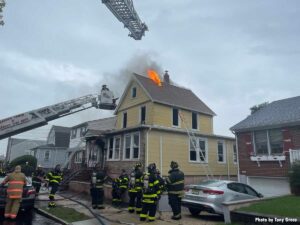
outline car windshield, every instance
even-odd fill
[[[215,187],[220,186],[224,184],[224,181],[218,180],[206,180],[201,182],[197,185],[199,185],[209,187]]]
[[[26,177],[27,182],[26,185],[27,186],[32,186],[32,178],[30,177]],[[0,177],[0,183],[2,183],[5,178],[6,177]],[[7,187],[7,184],[6,185]]]

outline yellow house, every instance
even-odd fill
[[[150,163],[155,163],[163,176],[167,176],[170,166],[171,161],[177,161],[181,170],[185,173],[186,179],[186,183],[191,183],[196,182],[204,178],[229,179],[236,179],[237,172],[235,140],[230,137],[215,135],[213,131],[213,118],[216,114],[190,90],[185,88],[176,86],[170,83],[169,75],[166,73],[161,86],[159,86],[150,79],[146,77],[135,74],[134,73],[123,94],[115,111],[116,119],[116,129],[108,133],[108,138],[106,156],[106,163],[109,173],[113,176],[119,174],[121,169],[125,169],[129,172],[136,162],[141,162],[146,166]]]

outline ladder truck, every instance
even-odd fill
[[[106,85],[103,85],[101,91],[99,95],[95,95],[91,94],[52,105],[26,112],[10,117],[0,120],[0,140],[32,129],[46,125],[50,121],[66,116],[70,115],[89,108],[94,107],[99,109],[110,110],[114,110],[116,107],[116,100],[118,99],[113,97],[113,92],[108,89]]]
[[[137,13],[134,8],[132,0],[102,0],[102,3],[106,5],[108,9],[112,12],[117,19],[124,24],[124,27],[128,29],[130,32],[128,36],[131,37],[136,40],[141,40],[143,35],[145,35],[145,31],[148,31],[148,28],[146,24],[142,22],[141,21]]]

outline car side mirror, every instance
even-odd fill
[[[260,193],[258,193],[258,197],[261,198],[265,197]]]

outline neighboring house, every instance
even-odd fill
[[[216,114],[190,90],[182,87],[175,86],[170,83],[169,75],[166,72],[162,86],[159,86],[150,79],[146,77],[135,74],[132,77],[125,90],[115,111],[115,114],[117,118],[115,130],[105,133],[107,137],[106,148],[106,165],[111,176],[115,176],[121,172],[121,169],[125,169],[129,172],[137,162],[142,162],[146,167],[150,163],[155,163],[160,170],[163,176],[167,176],[170,168],[170,162],[173,160],[178,162],[180,167],[184,172],[186,176],[186,183],[193,183],[208,177],[206,175],[213,174],[216,179],[220,178],[225,179],[236,178],[237,172],[235,144],[234,138],[217,135],[213,133],[213,118]],[[187,128],[190,132],[190,135],[195,136],[195,139],[188,136]],[[191,143],[193,139],[195,146]]]
[[[252,186],[266,196],[272,196],[290,194],[290,189],[288,179],[288,171],[292,162],[297,159],[300,160],[300,146],[300,97],[296,97],[275,101],[265,106],[231,128],[234,132],[236,136],[238,149],[239,175],[239,180]]]
[[[63,165],[67,159],[67,150],[69,146],[70,140],[70,128],[59,126],[52,126],[51,130],[49,132],[47,140],[45,145],[41,145],[31,149],[32,153],[37,159],[37,163],[38,165],[42,165],[44,169],[50,169],[54,168],[57,164]]]
[[[3,170],[4,170],[5,164],[5,156],[4,155],[0,155],[0,169]]]
[[[68,150],[68,154],[71,159],[69,165],[68,169],[76,170],[83,167],[86,168],[93,168],[98,162],[102,168],[104,167],[105,155],[105,148],[104,150],[106,139],[104,133],[115,128],[116,117],[111,117],[102,119],[90,121],[72,127],[70,141],[70,147]]]
[[[31,149],[36,147],[42,145],[46,144],[46,141],[36,140],[25,139],[13,138],[9,138],[8,141],[6,156],[6,162],[10,162],[14,159],[21,156],[26,155],[30,155],[31,153]]]

